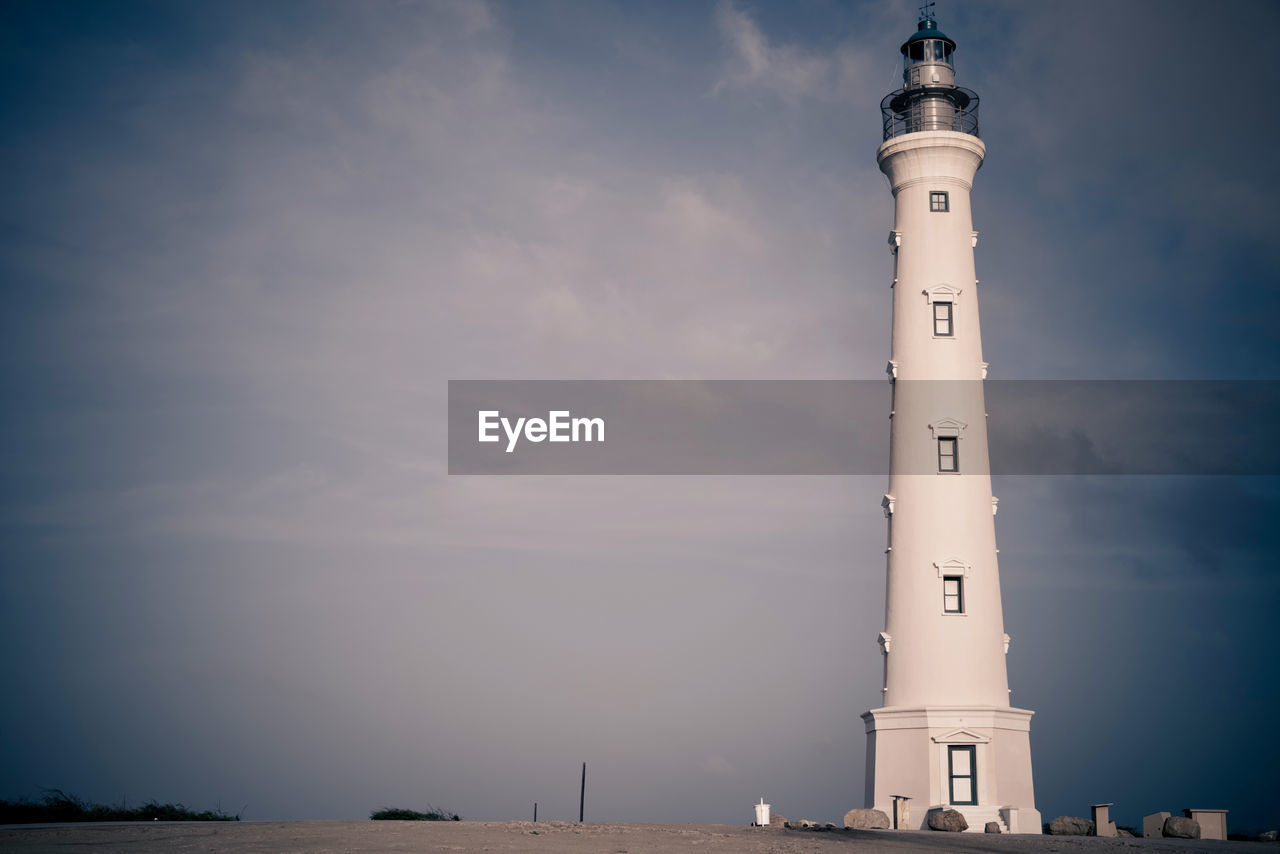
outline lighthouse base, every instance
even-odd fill
[[[1041,816],[1034,806],[1029,736],[1032,711],[995,706],[928,706],[920,707],[884,707],[863,713],[867,736],[866,805],[896,817],[905,813],[908,819],[900,829],[927,829],[930,811],[950,808],[964,814],[970,832],[983,832],[987,822],[996,821],[1008,833],[1041,834]]]

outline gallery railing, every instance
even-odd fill
[[[946,87],[937,86],[895,90],[881,101],[884,140],[905,134],[922,131],[952,131],[979,136],[978,94],[962,87]]]

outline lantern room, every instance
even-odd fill
[[[904,88],[910,88],[921,86],[954,85],[954,60],[955,42],[939,30],[932,15],[927,15],[919,21],[917,30],[901,47],[904,63]]]

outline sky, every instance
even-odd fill
[[[6,402],[0,458],[0,797],[34,797],[54,786],[98,802],[173,801],[265,819],[364,818],[375,807],[436,805],[481,820],[576,818],[580,764],[585,761],[588,820],[748,824],[760,796],[788,817],[835,821],[863,801],[865,738],[859,714],[879,703],[884,594],[882,476],[449,476],[446,382],[485,379],[880,379],[889,353],[892,197],[876,165],[882,96],[901,85],[900,43],[915,29],[916,5],[903,2],[440,2],[6,3],[0,13],[0,288],[0,392]],[[979,92],[986,157],[973,192],[985,354],[993,379],[1280,379],[1277,117],[1256,95],[1275,62],[1258,26],[1275,12],[1269,3],[939,1],[938,26],[958,42],[957,82]],[[1280,698],[1276,476],[999,476],[997,529],[1013,704],[1036,711],[1031,734],[1037,805],[1047,819],[1109,800],[1121,825],[1158,810],[1226,807],[1231,831],[1280,827],[1280,743],[1268,737]]]

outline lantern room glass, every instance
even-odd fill
[[[941,39],[923,39],[909,44],[904,53],[905,66],[909,66],[923,62],[943,62],[949,65],[953,65],[953,50],[951,44]]]

